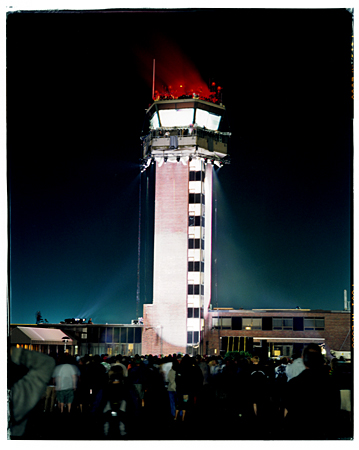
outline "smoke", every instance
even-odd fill
[[[176,43],[165,37],[159,33],[155,33],[149,40],[147,44],[143,43],[134,49],[140,72],[143,78],[150,88],[152,88],[153,72],[153,60],[155,60],[155,89],[161,93],[170,90],[176,96],[187,94],[193,92],[200,93],[205,97],[210,96],[210,91],[206,83],[201,76],[198,70]]]

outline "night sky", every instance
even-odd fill
[[[218,209],[213,234],[213,306],[241,308],[301,308],[343,310],[343,290],[351,291],[352,193],[351,15],[345,9],[299,10],[196,9],[171,11],[15,12],[7,16],[7,168],[9,215],[10,323],[34,323],[37,310],[52,324],[73,317],[91,317],[94,323],[127,323],[136,318],[136,308],[152,301],[153,172],[140,173],[141,143],[146,108],[151,104],[152,62],[156,58],[156,87],[178,83],[179,78],[189,85],[203,79],[204,86],[212,79],[222,87],[228,128],[232,135],[229,151],[232,162],[215,173],[215,195]],[[139,210],[141,214],[141,236],[139,249]],[[138,286],[138,250],[141,254]]]

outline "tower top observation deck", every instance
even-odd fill
[[[143,155],[145,166],[149,164],[148,159],[158,160],[162,158],[177,161],[179,157],[184,162],[190,158],[197,157],[210,159],[219,165],[229,161],[227,147],[231,133],[221,131],[225,108],[222,104],[199,98],[194,96],[190,98],[175,98],[155,100],[146,112],[149,133],[142,138],[143,144]]]

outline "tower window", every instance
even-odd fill
[[[205,176],[205,172],[203,171],[190,171],[189,174],[189,181],[204,181]]]
[[[189,226],[201,226],[201,221],[203,226],[204,222],[204,218],[200,216],[189,216]]]
[[[200,316],[200,308],[189,307],[187,310],[188,311],[187,318],[199,318]]]
[[[199,341],[199,331],[187,331],[187,344],[197,344]]]
[[[200,193],[189,193],[189,203],[192,204],[205,204],[205,195]]]
[[[200,289],[200,285],[188,285],[188,295],[199,295]]]
[[[192,331],[188,331],[187,334],[187,342],[188,344],[192,344],[193,342],[193,333]]]
[[[189,261],[188,264],[188,271],[191,272],[199,272],[200,270],[200,262],[198,261]]]
[[[188,239],[188,248],[191,249],[200,249],[201,245],[201,239],[195,239],[192,238]]]

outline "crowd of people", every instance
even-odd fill
[[[69,438],[70,428],[72,439],[223,439],[335,439],[352,437],[352,419],[349,395],[352,390],[351,364],[344,364],[335,358],[330,361],[323,358],[320,348],[313,343],[303,349],[303,354],[288,358],[260,360],[258,356],[249,357],[239,353],[234,356],[192,356],[176,354],[164,356],[144,355],[127,356],[89,355],[74,358],[68,354],[47,356],[39,355],[48,358],[47,375],[51,371],[45,391],[38,403],[37,412],[20,434],[12,434],[16,438],[33,438],[54,439]],[[19,381],[13,378],[11,384],[12,402],[20,401],[16,391]],[[31,370],[23,378],[18,377],[21,383]],[[17,427],[14,420],[11,426]]]

